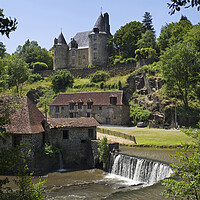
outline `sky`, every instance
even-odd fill
[[[193,25],[200,23],[200,13],[194,8],[183,9],[173,15],[168,15],[169,11],[167,4],[171,0],[92,0],[0,0],[0,8],[4,10],[4,15],[7,17],[16,18],[18,22],[16,31],[12,32],[9,39],[5,36],[0,35],[0,41],[3,42],[6,47],[7,53],[14,53],[19,45],[23,45],[28,39],[31,41],[37,41],[40,46],[48,50],[53,46],[54,38],[59,36],[61,30],[67,42],[69,42],[73,36],[78,32],[88,31],[92,30],[94,25],[102,10],[102,13],[108,12],[110,19],[111,33],[113,34],[123,26],[132,21],[138,21],[142,22],[143,18],[145,12],[149,12],[152,16],[153,20],[152,20],[154,28],[156,32],[156,37],[158,37],[162,26],[166,25],[166,23],[176,22],[180,20],[181,15],[187,16],[187,18],[191,21]]]

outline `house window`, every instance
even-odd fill
[[[94,50],[97,50],[97,44],[94,44]]]
[[[13,135],[13,147],[15,147],[21,144],[20,143],[20,142],[22,138],[20,135]]]
[[[102,106],[99,106],[99,110],[102,110]]]
[[[87,112],[86,117],[90,117],[90,113],[88,113]]]
[[[61,110],[62,114],[64,111],[64,107],[62,105]]]
[[[88,137],[92,139],[94,138],[94,129],[88,129]]]
[[[117,97],[110,97],[110,104],[115,105],[117,104]]]
[[[97,54],[95,52],[94,54],[94,59],[98,58],[97,57]]]
[[[59,106],[55,106],[54,109],[55,109],[55,113],[58,113],[59,111]]]
[[[97,40],[97,35],[94,35],[94,41]]]
[[[69,131],[67,130],[63,130],[63,139],[69,139]]]
[[[70,113],[70,118],[77,118],[78,117],[78,113],[76,112],[72,112],[74,113]]]
[[[69,109],[72,110],[74,110],[74,106],[75,104],[74,103],[70,103],[69,105]]]
[[[82,103],[78,103],[78,109],[82,109],[83,103],[81,102]]]
[[[59,118],[59,114],[55,114],[54,118]]]
[[[87,105],[87,109],[91,109],[92,107],[93,102],[88,102]]]

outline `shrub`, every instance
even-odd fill
[[[135,63],[138,61],[134,58],[127,58],[126,60],[126,64]]]
[[[65,70],[60,70],[56,71],[52,77],[52,83],[54,90],[57,90],[64,89],[68,87],[72,87],[74,82],[74,78],[72,74],[69,71]]]
[[[37,71],[47,70],[48,69],[48,65],[45,63],[41,62],[37,62],[33,64],[34,73],[39,72]]]
[[[108,79],[110,76],[110,74],[106,72],[102,71],[98,71],[96,72],[90,76],[90,81],[96,83],[103,81],[109,80]]]
[[[36,82],[44,79],[42,77],[40,74],[36,73],[37,74],[31,74],[28,79],[28,82],[31,83]]]

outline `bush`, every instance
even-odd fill
[[[72,74],[69,71],[65,70],[60,70],[56,71],[52,77],[52,83],[54,90],[57,90],[64,89],[68,87],[72,87],[74,82],[74,78]]]
[[[135,63],[138,61],[134,58],[127,58],[126,60],[126,64]]]
[[[37,74],[31,74],[28,79],[28,81],[29,83],[33,83],[44,79],[43,78],[40,74],[35,73]]]
[[[34,73],[39,72],[37,71],[47,70],[48,69],[48,65],[45,63],[41,62],[37,62],[33,64]]]
[[[110,76],[110,74],[106,72],[102,71],[98,71],[96,72],[90,76],[90,81],[96,83],[103,81],[109,80],[108,79]]]

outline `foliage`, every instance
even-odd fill
[[[154,28],[152,24],[152,17],[150,13],[151,12],[145,12],[143,17],[143,21],[142,21],[144,28],[145,26],[145,31],[149,30],[154,33],[155,32]]]
[[[9,39],[9,36],[10,32],[15,31],[17,27],[17,22],[15,18],[13,19],[12,20],[9,16],[9,18],[5,18],[5,15],[3,13],[3,9],[0,9],[0,32],[3,36],[5,34]]]
[[[156,50],[151,48],[140,48],[142,49],[138,49],[135,51],[136,57],[135,56],[136,60],[146,59],[150,59],[154,60],[156,57]]]
[[[103,81],[109,80],[108,79],[110,76],[110,74],[106,72],[102,71],[98,71],[96,72],[90,76],[90,81],[96,83]]]
[[[32,83],[43,80],[42,76],[40,74],[36,73],[37,74],[33,74],[29,75],[28,80],[29,83]]]
[[[156,49],[156,38],[154,32],[153,32],[149,30],[146,31],[146,32],[142,34],[142,38],[139,40],[137,44],[138,48],[149,48]]]
[[[178,180],[172,179],[167,179],[162,182],[162,183],[166,188],[166,189],[163,193],[163,195],[167,197],[171,197],[174,199],[194,199],[199,200],[200,198],[200,129],[195,129],[189,128],[191,129],[183,129],[182,131],[189,136],[191,136],[194,140],[196,147],[192,146],[184,145],[181,150],[183,150],[182,151],[172,156],[175,160],[177,160],[176,164],[171,165],[174,169],[179,179]]]
[[[55,72],[52,77],[52,83],[54,90],[60,90],[64,89],[68,87],[72,87],[74,82],[74,78],[69,71],[65,70],[59,70],[55,71]]]
[[[187,8],[192,7],[197,7],[198,12],[200,9],[200,1],[198,0],[178,0],[180,1],[175,0],[171,0],[171,3],[168,3],[168,6],[170,10],[170,12],[169,12],[171,15],[175,13],[175,11],[180,11],[181,7],[185,6],[183,7]]]
[[[45,48],[41,48],[36,41],[31,41],[27,40],[23,46],[18,46],[17,51],[17,52],[22,59],[27,63],[28,63],[29,67],[29,68],[33,68],[33,64],[37,62],[47,63],[48,69],[53,69],[53,58],[52,53],[47,51]]]
[[[167,47],[170,47],[179,42],[182,42],[185,34],[192,28],[192,23],[187,20],[180,20],[179,22],[167,24],[161,28],[161,32],[159,37],[158,40],[158,45],[161,51],[162,50],[166,50]]]
[[[186,107],[188,106],[188,101],[190,90],[192,90],[198,82],[199,78],[198,76],[199,70],[199,55],[198,53],[193,46],[189,43],[179,43],[166,50],[165,53],[161,56],[161,60],[163,64],[162,67],[162,73],[163,77],[166,82],[165,83],[167,90],[171,90],[175,91],[176,88],[178,94]]]
[[[5,46],[1,41],[0,44],[0,58],[3,58],[5,55],[6,50]]]
[[[105,138],[104,136],[99,142],[98,144],[99,148],[98,146],[98,151],[100,155],[100,161],[101,161],[103,162],[105,167],[104,166],[105,170],[108,164],[109,158],[109,146],[107,140],[106,136]]]
[[[37,71],[47,70],[48,68],[47,64],[42,62],[37,62],[33,64],[34,73],[39,72]]]
[[[135,125],[139,122],[141,121],[146,122],[148,121],[151,113],[150,111],[146,109],[142,106],[138,105],[138,104],[133,102],[132,100],[130,103],[130,116],[132,119],[132,123]]]
[[[6,61],[7,69],[6,67],[6,72],[7,78],[6,76],[6,81],[9,87],[17,86],[16,87],[16,91],[18,95],[21,95],[23,83],[27,80],[28,80],[29,74],[29,70],[27,64],[16,54],[11,55],[13,56],[7,56]]]
[[[144,34],[144,28],[142,24],[142,23],[134,21],[122,26],[119,30],[118,29],[114,35],[113,40],[114,46],[120,56],[121,54],[123,58],[135,57],[135,51],[137,48],[137,43],[141,38],[143,32]]]
[[[54,145],[54,146],[50,144],[45,143],[45,145],[40,148],[38,152],[41,154],[45,155],[51,158],[56,158],[59,154],[61,150],[59,145]]]

